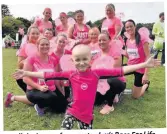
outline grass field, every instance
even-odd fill
[[[141,98],[137,100],[132,99],[130,95],[124,95],[123,100],[120,104],[115,105],[115,110],[114,112],[104,116],[100,115],[99,111],[100,111],[101,107],[95,107],[94,113],[95,117],[93,127],[95,129],[111,129],[118,128],[116,129],[123,128],[162,128],[166,127],[166,116],[165,85],[165,67],[161,67],[150,70],[150,76],[151,84],[148,92]],[[53,130],[60,129],[60,126],[63,119],[63,114],[56,114],[48,113],[42,117],[37,116],[35,111],[33,107],[18,102],[14,102],[12,108],[4,108],[4,131],[15,130]],[[11,75],[16,68],[17,62],[17,57],[15,56],[16,50],[14,49],[3,49],[3,102],[8,91],[12,92],[18,95],[24,95],[23,91],[18,87],[14,79],[12,79]],[[133,83],[133,76],[127,76],[127,88],[130,88]],[[76,127],[76,125],[74,129],[78,127]]]

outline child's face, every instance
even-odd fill
[[[100,34],[98,38],[98,42],[100,49],[104,50],[108,49],[109,43],[110,40],[108,39],[107,35],[103,34]]]
[[[83,72],[85,72],[90,66],[91,58],[91,54],[89,50],[87,52],[87,47],[86,49],[84,48],[82,49],[81,47],[79,50],[78,48],[75,52],[74,50],[72,54],[72,59],[74,64],[78,71]]]
[[[29,37],[29,41],[35,43],[36,43],[37,39],[38,41],[39,35],[40,34],[38,29],[37,28],[33,28],[30,30]]]
[[[63,36],[58,36],[57,43],[57,49],[60,50],[64,50],[64,48],[66,45],[67,39]]]
[[[126,32],[130,35],[134,35],[135,33],[135,27],[133,23],[129,21],[127,23],[126,21],[125,28]]]
[[[49,41],[46,39],[41,39],[37,47],[38,47],[38,51],[43,54],[48,54],[49,53],[50,45]]]
[[[46,30],[44,34],[44,36],[50,40],[51,38],[52,40],[53,35],[52,31]]]
[[[98,33],[96,31],[92,30],[91,30],[89,34],[89,39],[90,37],[91,41],[97,41],[98,39]]]

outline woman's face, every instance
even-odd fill
[[[52,14],[50,10],[45,10],[43,14],[45,19],[48,20],[50,19]]]
[[[61,22],[63,23],[61,24],[66,24],[67,22],[67,16],[62,16],[62,15],[59,17]]]
[[[64,48],[66,45],[67,39],[65,37],[61,36],[59,36],[57,40],[57,50],[64,50]]]
[[[125,28],[126,32],[130,35],[134,35],[135,33],[135,25],[131,22],[129,21],[125,23]]]
[[[39,35],[40,34],[38,29],[36,28],[31,28],[31,29],[28,35],[29,39],[29,42],[36,43],[37,39],[38,41]]]
[[[75,17],[77,23],[83,23],[84,18],[84,14],[80,12],[76,14]]]
[[[37,47],[38,47],[38,49],[39,53],[44,54],[48,54],[49,53],[50,45],[49,41],[46,39],[41,39]]]
[[[52,31],[47,30],[44,32],[44,36],[50,40],[52,39],[53,35]]]
[[[106,14],[108,18],[111,18],[115,16],[115,12],[113,8],[111,6],[107,6],[105,10]]]
[[[92,41],[98,41],[98,35],[99,35],[96,31],[92,30],[89,32],[89,37],[91,40]]]
[[[103,34],[100,34],[98,37],[98,42],[99,46],[102,51],[108,49],[110,40],[108,39],[107,35]]]

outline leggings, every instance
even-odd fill
[[[100,105],[104,103],[104,101],[107,101],[107,103],[110,107],[111,105],[112,107],[114,99],[116,94],[121,94],[119,93],[123,92],[126,87],[126,83],[125,83],[121,81],[117,78],[111,78],[107,79],[108,84],[110,85],[110,89],[107,91],[105,95],[100,94],[102,93],[97,92],[96,94],[95,105]]]
[[[72,129],[75,121],[79,122],[78,123],[79,128],[82,129],[92,129],[92,125],[93,121],[91,121],[91,124],[88,124],[81,121],[73,116],[69,114],[66,114],[64,120],[62,122],[61,128],[64,129],[68,130]]]
[[[15,81],[17,82],[17,83],[20,88],[26,93],[27,87],[26,83],[23,82],[23,79],[19,79]]]
[[[29,101],[33,103],[38,105],[40,109],[41,108],[48,107],[55,111],[56,112],[60,113],[65,112],[68,102],[67,101],[60,91],[58,89],[54,91],[51,91],[49,90],[45,92],[40,92],[42,91],[35,89],[31,89],[33,90],[27,90],[26,95]]]

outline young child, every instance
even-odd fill
[[[73,48],[72,53],[72,59],[76,68],[76,70],[69,71],[65,72],[34,72],[19,70],[13,74],[13,77],[17,79],[20,78],[27,76],[32,77],[45,78],[46,80],[57,79],[67,79],[70,81],[72,89],[72,94],[73,96],[71,104],[69,106],[66,111],[65,117],[61,125],[62,129],[72,129],[74,122],[74,121],[78,121],[80,129],[92,129],[93,117],[93,110],[96,93],[97,85],[99,79],[102,78],[107,78],[112,76],[116,77],[117,76],[122,76],[122,75],[136,70],[142,68],[150,67],[154,67],[158,65],[160,65],[160,61],[156,60],[151,57],[146,62],[135,65],[127,66],[121,68],[105,69],[99,69],[91,70],[90,66],[91,56],[91,51],[89,47],[90,46],[82,45],[77,45]]]

